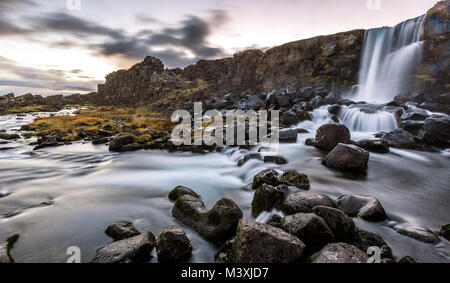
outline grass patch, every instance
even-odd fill
[[[0,112],[1,115],[10,114],[26,113],[39,112],[51,112],[60,110],[55,108],[48,105],[39,105],[37,106],[28,106],[13,108],[8,109]]]

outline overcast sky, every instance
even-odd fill
[[[80,0],[80,10],[75,0],[0,0],[0,96],[12,91],[18,95],[30,92],[38,94],[72,93],[93,91],[109,72],[122,68],[127,68],[149,55],[159,57],[167,67],[184,67],[201,59],[221,58],[248,48],[264,49],[291,41],[355,29],[390,26],[425,13],[438,0],[221,0]]]

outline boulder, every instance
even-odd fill
[[[279,174],[276,170],[272,169],[266,169],[255,175],[253,180],[252,189],[256,190],[257,189],[263,184],[268,184],[274,186],[278,186],[280,183],[279,178]]]
[[[377,139],[364,139],[357,142],[356,145],[359,147],[372,152],[381,153],[389,153],[389,145],[384,141]]]
[[[10,134],[4,133],[0,133],[0,139],[9,140],[13,140],[20,139],[20,135],[16,134]]]
[[[294,129],[284,129],[279,131],[279,142],[284,143],[296,143],[297,139],[297,131]]]
[[[168,198],[172,201],[176,201],[180,196],[184,195],[188,195],[192,196],[196,198],[200,198],[200,196],[195,192],[191,189],[183,186],[177,186],[169,193]]]
[[[216,244],[222,244],[235,234],[238,222],[243,216],[241,209],[231,200],[225,198],[218,201],[211,210],[207,211],[206,212],[204,203],[199,199],[190,195],[181,195],[175,202],[172,211],[173,216],[184,224],[193,229],[208,240]]]
[[[348,243],[356,247],[365,252],[367,252],[368,248],[375,246],[380,248],[381,254],[381,258],[394,259],[393,254],[391,249],[388,244],[384,241],[382,237],[374,233],[359,229],[356,229]]]
[[[325,124],[320,127],[316,132],[315,141],[314,146],[318,148],[326,151],[330,151],[334,148],[340,143],[346,144],[350,143],[350,132],[348,128],[344,125],[340,124]]]
[[[428,118],[428,117],[429,116],[424,113],[412,112],[408,112],[401,115],[400,120],[408,120],[419,121],[423,121]]]
[[[192,247],[189,239],[184,231],[180,228],[172,226],[163,230],[157,239],[156,243],[156,247],[158,258],[160,262],[175,262],[187,259],[191,255]]]
[[[418,148],[415,137],[410,133],[400,128],[391,132],[383,134],[380,139],[385,142],[390,146],[398,148],[407,149],[414,149]]]
[[[423,127],[425,123],[425,121],[406,120],[400,122],[399,127],[411,133],[416,136],[419,135],[420,131]]]
[[[422,130],[419,135],[420,139],[429,144],[440,147],[446,148],[450,147],[450,118],[447,116],[440,116],[436,117],[431,117],[426,120]]]
[[[252,203],[252,216],[257,217],[262,211],[270,211],[274,208],[280,206],[288,191],[288,189],[286,186],[282,186],[274,187],[266,184],[262,184],[255,192],[254,197]]]
[[[305,110],[297,110],[299,111],[295,111],[297,112],[295,113],[298,118],[300,122],[303,121],[308,120],[312,120],[312,118],[310,114]]]
[[[310,185],[308,177],[304,174],[296,170],[288,170],[283,173],[283,174],[280,179],[280,183],[285,184],[290,186],[294,186],[300,189],[306,190],[310,190]]]
[[[405,236],[415,239],[422,242],[429,243],[435,243],[439,242],[439,241],[438,237],[428,230],[423,228],[417,227],[404,223],[403,224],[399,224],[394,226],[394,230],[398,233]]]
[[[324,220],[335,236],[337,241],[347,242],[353,235],[355,229],[355,225],[352,219],[343,212],[337,209],[329,207],[323,206],[317,206],[313,208],[313,212]]]
[[[106,228],[105,233],[109,236],[115,241],[117,241],[133,237],[138,235],[141,234],[134,226],[132,222],[126,221],[122,221],[114,223]]]
[[[364,172],[367,168],[369,157],[369,152],[357,146],[353,145],[349,145],[340,143],[327,155],[323,161],[323,164],[326,166],[347,171]]]
[[[321,250],[315,254],[308,258],[308,262],[317,263],[367,263],[368,257],[364,252],[360,250],[356,247],[345,243],[332,243],[327,245]]]
[[[319,250],[327,244],[334,241],[335,243],[336,239],[333,233],[324,220],[320,217],[313,213],[297,213],[297,214],[285,216],[280,224],[280,228],[289,233],[299,238],[306,246],[307,251],[309,254],[315,252]]]
[[[338,208],[345,212],[350,216],[358,216],[368,221],[376,222],[385,220],[387,216],[384,209],[378,200],[374,198],[369,196],[353,195],[345,195],[339,197],[337,202]]]
[[[109,148],[110,151],[119,152],[126,151],[127,148],[125,146],[132,144],[135,142],[135,138],[133,136],[129,135],[120,135],[122,136],[115,137],[111,142]]]
[[[289,126],[294,125],[299,123],[300,121],[299,117],[292,111],[285,111],[282,115],[280,121],[280,123],[286,126]]]
[[[229,258],[229,263],[292,263],[299,262],[303,256],[305,247],[304,243],[294,236],[278,228],[265,224],[259,223],[245,219],[241,219],[239,223],[236,235]]]
[[[234,237],[233,239],[226,241],[216,252],[214,256],[214,263],[228,263],[229,261],[229,256],[231,252],[233,245],[234,241]]]
[[[119,241],[113,243],[105,246],[98,249],[96,254],[94,258],[92,259],[91,263],[120,263],[129,261],[134,262],[144,262],[148,260],[151,256],[151,252],[155,246],[156,242],[155,236],[151,232],[147,232],[137,236]]]
[[[294,193],[290,195],[283,201],[282,208],[285,213],[289,215],[294,214],[301,212],[306,213],[312,212],[312,209],[317,206],[335,207],[333,202],[328,196],[319,193],[307,191],[308,192],[300,192]]]

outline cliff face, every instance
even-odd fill
[[[181,107],[188,102],[206,100],[215,97],[223,97],[226,93],[259,92],[268,92],[272,90],[288,87],[299,89],[305,86],[322,87],[336,93],[345,91],[357,83],[361,52],[365,30],[355,30],[334,35],[322,36],[288,43],[263,52],[259,50],[250,50],[239,53],[230,58],[215,60],[204,60],[182,69],[167,70],[158,58],[148,57],[141,63],[134,66],[128,70],[122,70],[109,74],[104,85],[99,85],[98,92],[92,99],[98,104],[136,106],[151,105],[160,110],[169,110]],[[410,94],[419,89],[426,93],[433,102],[440,94],[448,92],[449,47],[448,42],[448,10],[450,0],[440,2],[428,12],[424,30],[424,54],[423,61],[412,78]]]
[[[349,87],[356,83],[359,64],[359,57],[364,35],[363,29],[328,36],[324,36],[288,43],[271,49],[265,52],[258,50],[250,50],[235,54],[232,58],[228,58],[216,60],[203,60],[184,69],[165,70],[160,60],[149,56],[141,63],[134,66],[128,70],[122,70],[109,74],[104,85],[100,85],[95,100],[98,104],[108,104],[134,106],[152,104],[164,109],[169,103],[176,107],[187,101],[208,99],[214,96],[222,96],[228,93],[249,91],[256,92],[266,92],[288,86],[299,88],[305,86],[320,86],[335,90],[341,90]]]

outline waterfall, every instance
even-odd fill
[[[363,47],[362,54],[358,85],[354,91],[356,95],[353,99],[360,101],[374,102],[378,103],[391,101],[396,95],[400,94],[404,91],[405,83],[412,70],[422,60],[422,46],[423,28],[426,17],[426,14],[420,17],[406,21],[394,27],[385,27],[373,29],[366,31]]]
[[[360,132],[378,132],[383,131],[388,132],[393,130],[398,127],[397,120],[395,114],[389,111],[385,111],[382,107],[384,105],[374,105],[366,104],[360,105],[356,104],[349,107],[343,107],[340,111],[339,116],[342,121],[350,130]]]

